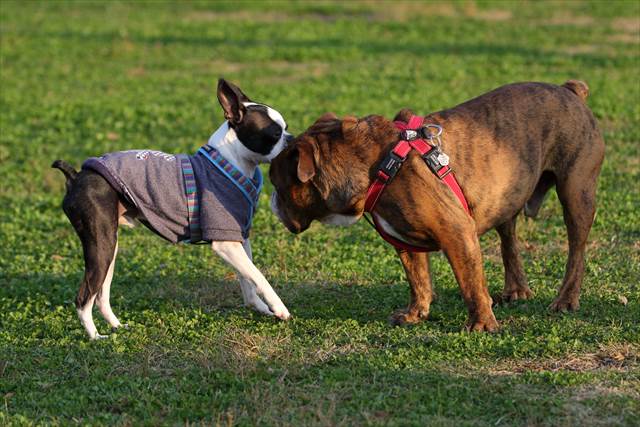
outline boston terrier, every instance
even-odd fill
[[[262,185],[262,177],[258,164],[272,161],[292,137],[287,131],[287,124],[280,113],[267,105],[253,102],[236,86],[220,78],[217,89],[217,96],[226,120],[213,134],[206,145],[193,155],[175,155],[153,150],[133,150],[111,153],[85,160],[79,173],[63,160],[56,160],[51,166],[61,170],[66,176],[66,194],[63,201],[63,209],[76,231],[82,243],[85,265],[85,271],[75,303],[80,320],[91,339],[105,338],[97,332],[92,315],[94,301],[106,321],[115,329],[124,326],[113,313],[109,299],[118,245],[118,224],[133,226],[136,219],[169,242],[210,243],[213,250],[235,269],[238,274],[245,304],[264,314],[273,315],[284,320],[290,317],[288,310],[265,278],[252,262],[252,253],[248,235]]]

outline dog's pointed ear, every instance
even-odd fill
[[[240,123],[246,110],[246,109],[242,102],[250,102],[249,98],[236,86],[222,78],[218,80],[217,95],[218,100],[223,109],[225,119],[227,120],[233,125]]]
[[[342,121],[342,131],[345,141],[353,140],[357,134],[358,130],[358,119],[353,116],[345,116]]]
[[[297,177],[303,183],[308,182],[316,173],[316,167],[318,160],[318,147],[315,141],[311,140],[299,144],[297,148],[298,154]]]

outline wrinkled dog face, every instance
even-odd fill
[[[307,229],[313,220],[318,220],[326,224],[346,226],[355,223],[362,216],[362,209],[355,206],[357,198],[362,196],[356,190],[357,174],[353,171],[345,171],[340,168],[351,167],[348,163],[350,146],[350,142],[345,141],[343,134],[344,123],[338,120],[335,115],[328,113],[320,118],[314,125],[301,135],[271,163],[270,179],[276,189],[271,198],[271,209],[292,233],[299,233]],[[323,168],[323,158],[320,147],[328,148],[330,144],[331,164]],[[365,173],[364,181],[368,180]]]
[[[252,153],[252,157],[261,162],[269,162],[279,154],[293,137],[287,131],[288,126],[280,113],[267,105],[253,102],[236,86],[221,78],[218,83],[217,97],[224,111],[225,120],[228,120],[229,126],[235,133],[238,139]]]
[[[298,172],[304,167],[299,165],[309,161],[308,157],[303,147],[307,146],[303,139],[298,139],[293,142],[292,146],[287,148],[271,162],[270,179],[275,188],[271,198],[271,208],[285,226],[293,233],[299,233],[307,229],[312,221],[316,218],[317,212],[322,212],[326,210],[319,191],[313,184],[309,176]]]

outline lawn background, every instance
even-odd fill
[[[542,425],[635,425],[640,417],[640,287],[639,143],[640,137],[640,2],[622,1],[401,3],[397,2],[176,2],[0,2],[0,424],[236,425],[462,425],[485,426]],[[241,295],[232,271],[204,247],[170,246],[143,228],[122,231],[112,294],[113,311],[132,328],[100,342],[88,342],[72,306],[83,268],[80,243],[59,206],[65,189],[61,173],[48,167],[58,157],[78,166],[88,156],[127,148],[153,148],[171,152],[194,152],[223,120],[214,92],[219,75],[238,83],[250,97],[274,105],[285,116],[293,133],[301,132],[325,111],[361,116],[376,113],[391,117],[404,106],[426,113],[450,107],[503,84],[531,80],[561,84],[572,77],[587,81],[592,91],[588,101],[602,128],[608,150],[599,183],[598,213],[590,238],[580,312],[563,316],[546,311],[562,279],[567,248],[560,206],[554,194],[548,197],[537,220],[518,219],[525,268],[535,299],[494,309],[503,329],[495,335],[461,333],[467,315],[450,268],[440,253],[431,257],[437,298],[431,320],[407,329],[390,327],[388,314],[408,303],[408,286],[394,251],[363,223],[344,230],[317,225],[295,238],[268,211],[269,183],[263,191],[252,237],[256,263],[295,316],[284,324],[241,308]],[[492,231],[482,238],[486,273],[492,294],[500,291],[504,282],[497,235]],[[98,329],[105,334],[108,325],[96,313]]]

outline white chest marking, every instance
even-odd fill
[[[398,232],[383,218],[379,215],[373,213],[378,224],[382,229],[385,233],[396,239],[408,244],[415,245],[419,245],[419,242],[412,241],[403,236]]]
[[[253,152],[244,146],[239,140],[234,130],[229,125],[227,120],[209,137],[208,145],[219,151],[222,156],[242,172],[246,177],[253,177],[256,168],[264,156]]]
[[[360,218],[360,216],[356,216],[337,214],[332,214],[320,220],[323,224],[337,226],[349,226],[355,224]]]

